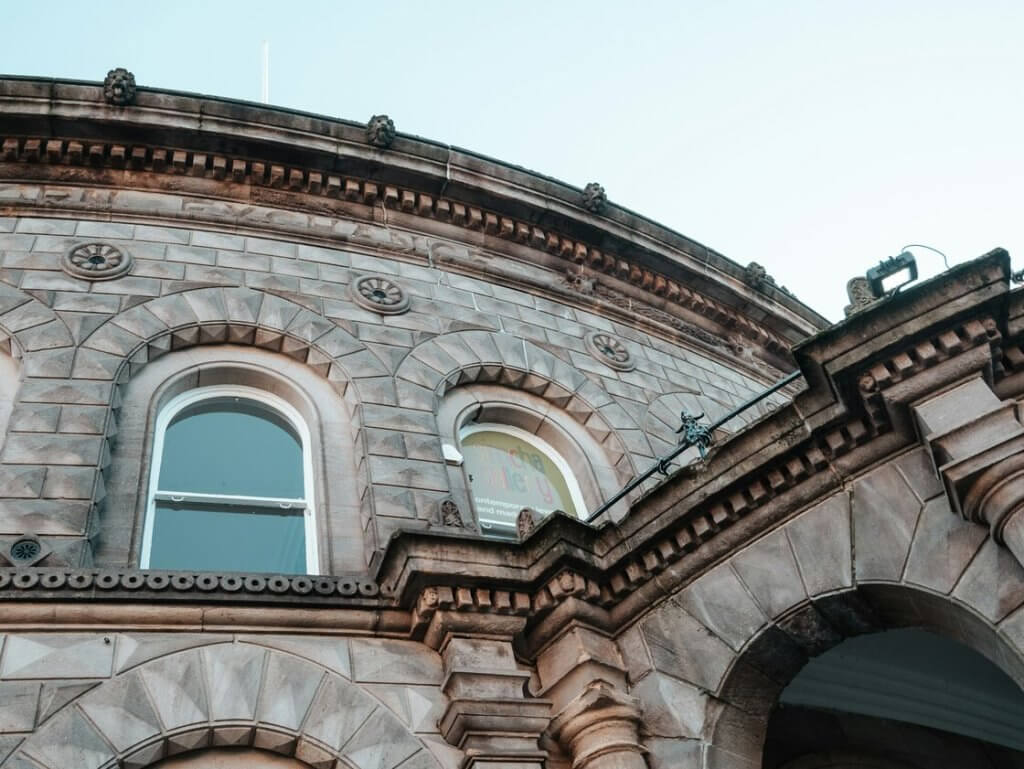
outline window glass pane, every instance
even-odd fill
[[[149,568],[207,571],[231,571],[306,574],[304,515],[293,512],[286,514],[267,508],[180,503],[157,501],[155,511]]]
[[[165,432],[159,482],[159,490],[254,496],[303,498],[303,462],[301,441],[289,423],[274,412],[254,401],[233,397],[220,397],[206,400],[184,409],[174,417]]]
[[[480,431],[471,433],[462,438],[462,452],[476,511],[482,523],[491,521],[514,526],[519,512],[525,506],[544,513],[560,510],[574,516],[578,514],[569,492],[565,479],[552,460],[539,449],[526,441],[504,432]]]

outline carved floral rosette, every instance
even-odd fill
[[[61,265],[65,272],[75,277],[93,281],[110,280],[126,274],[131,269],[132,259],[129,253],[121,248],[102,242],[87,242],[73,245],[64,255]]]
[[[391,315],[404,313],[409,309],[410,301],[408,293],[392,278],[384,275],[371,274],[361,276],[351,283],[351,294],[355,302],[363,308],[380,314]]]
[[[622,341],[617,337],[606,332],[599,331],[589,333],[585,338],[585,343],[589,352],[599,361],[612,368],[619,371],[629,371],[634,369],[636,365],[633,355]]]

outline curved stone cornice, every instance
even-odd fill
[[[537,175],[443,145],[399,135],[388,150],[367,144],[364,125],[236,102],[140,89],[134,106],[116,109],[104,102],[100,85],[24,79],[0,80],[0,105],[8,130],[2,141],[2,162],[24,166],[9,176],[47,178],[59,167],[66,177],[131,187],[110,171],[133,171],[134,183],[144,183],[143,176],[157,174],[154,186],[179,190],[194,184],[212,194],[237,198],[244,184],[254,199],[273,200],[282,207],[331,208],[335,201],[387,209],[401,215],[444,222],[502,240],[519,243],[635,285],[707,317],[721,316],[723,322],[781,354],[792,344],[828,322],[777,288],[750,289],[740,266],[693,241],[623,209],[609,205],[598,216],[583,208],[579,191]]]

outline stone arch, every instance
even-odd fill
[[[585,428],[608,455],[614,472],[623,485],[654,459],[651,445],[631,414],[589,377],[533,343],[511,335],[472,328],[439,335],[420,343],[401,360],[395,373],[395,408],[367,407],[373,415],[363,423],[376,429],[380,442],[387,441],[382,457],[369,459],[384,471],[374,473],[374,506],[378,541],[387,541],[390,530],[437,524],[441,503],[452,499],[452,486],[445,463],[436,417],[442,399],[452,388],[471,383],[494,383],[526,391],[560,408]],[[373,382],[355,382],[357,388],[366,387],[368,400]],[[403,463],[393,463],[390,457],[407,457]]]
[[[14,754],[14,762],[54,769],[65,767],[143,769],[169,756],[206,747],[250,747],[297,759],[313,769],[334,769],[336,764],[354,769],[371,766],[381,769],[440,769],[440,765],[427,748],[392,712],[358,685],[338,673],[306,659],[259,645],[230,642],[203,646],[161,656],[124,671],[55,712]]]
[[[205,287],[162,296],[126,309],[92,330],[76,349],[66,326],[58,319],[39,322],[64,330],[55,339],[66,344],[66,366],[60,372],[54,367],[22,388],[21,402],[27,402],[34,432],[18,437],[16,445],[5,448],[5,457],[15,451],[17,466],[2,469],[19,474],[11,494],[21,500],[35,496],[36,502],[19,502],[24,529],[38,533],[79,537],[90,534],[95,508],[105,497],[104,472],[110,463],[110,442],[116,435],[121,385],[150,361],[170,351],[205,344],[237,344],[258,346],[297,359],[325,378],[349,405],[354,433],[359,427],[359,391],[349,383],[364,377],[378,377],[389,372],[379,359],[350,333],[329,320],[292,301],[273,294],[243,287]],[[369,487],[368,468],[360,459],[358,441],[356,463],[362,474],[361,490]],[[45,431],[33,424],[52,414],[52,425]],[[40,305],[43,309],[33,307],[34,317],[50,310]]]
[[[651,668],[633,690],[654,709],[667,707],[666,690],[700,703],[695,723],[675,727],[674,740],[704,739],[707,766],[749,769],[760,766],[767,717],[784,687],[809,660],[850,636],[898,627],[920,627],[960,642],[991,660],[1020,685],[1024,681],[1024,570],[1009,551],[994,542],[985,529],[953,514],[924,449],[916,449],[877,468],[851,483],[851,487],[816,504],[703,573],[638,624]]]
[[[25,358],[38,354],[49,357],[45,352],[71,347],[74,343],[73,335],[64,320],[50,307],[35,297],[5,282],[0,282],[0,349],[15,357]],[[41,373],[36,375],[47,376]]]
[[[395,374],[400,397],[406,396],[402,405],[436,413],[440,401],[448,391],[463,384],[476,383],[495,383],[530,392],[563,410],[586,428],[611,456],[622,477],[627,481],[638,471],[638,463],[653,458],[653,452],[645,434],[633,417],[602,388],[582,372],[531,342],[506,334],[481,330],[465,330],[433,337],[417,346],[403,359]]]
[[[329,380],[345,395],[350,381],[356,378],[380,376],[389,373],[383,363],[354,336],[330,320],[292,301],[274,294],[244,287],[208,287],[165,295],[125,310],[98,327],[83,340],[73,376],[82,379],[109,379],[120,384],[148,362],[170,351],[205,344],[231,344],[252,345],[284,354],[308,365]]]
[[[48,456],[61,451],[61,443],[50,434],[57,420],[55,410],[48,406],[49,393],[60,389],[71,372],[75,356],[74,337],[67,324],[53,309],[37,298],[6,283],[0,282],[0,353],[10,356],[16,363],[18,370],[4,373],[17,379],[3,389],[4,404],[0,408],[0,430],[5,431],[0,459],[0,499],[27,500],[0,512],[0,533],[17,536],[26,532],[49,533],[82,533],[88,512],[83,507],[71,505],[64,509],[39,501],[47,471]],[[62,543],[55,543],[47,563],[64,558],[66,549]],[[52,481],[59,486],[66,476],[63,468],[53,468]],[[81,542],[70,546],[70,551],[81,551]]]

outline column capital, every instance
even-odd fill
[[[642,717],[638,699],[626,694],[607,681],[595,680],[590,683],[551,720],[550,733],[571,752],[573,769],[646,769],[645,750],[639,741],[639,727]]]

